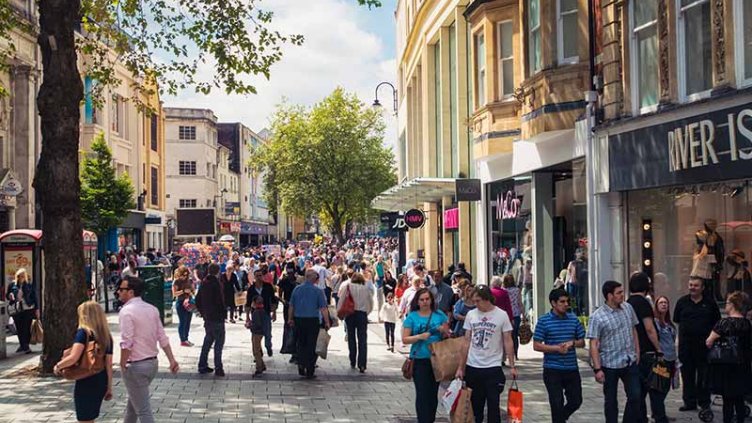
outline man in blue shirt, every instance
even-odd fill
[[[534,350],[544,352],[543,377],[548,393],[553,423],[565,423],[575,411],[577,411],[582,403],[582,389],[575,348],[584,347],[585,329],[573,313],[568,313],[569,305],[569,296],[563,288],[551,290],[549,298],[552,309],[549,313],[541,317],[536,325],[534,336]],[[566,405],[564,399],[566,395]]]
[[[329,315],[324,292],[316,286],[319,276],[318,272],[309,268],[305,273],[305,283],[295,287],[292,293],[288,310],[288,325],[294,328],[297,345],[298,369],[300,375],[310,379],[315,378],[315,367],[317,356],[315,351],[320,325],[320,318],[323,317],[324,327],[327,331],[330,325]]]

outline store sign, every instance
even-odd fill
[[[380,218],[381,223],[385,230],[398,231],[406,232],[408,228],[402,215],[398,212],[390,212],[386,213],[381,213]]]
[[[422,210],[416,209],[410,209],[405,213],[404,218],[404,222],[408,228],[414,229],[418,229],[425,225],[426,218],[425,214]]]
[[[481,201],[481,183],[480,179],[456,179],[455,184],[455,195],[457,201]]]
[[[522,205],[523,196],[517,196],[516,192],[509,190],[506,194],[502,196],[502,193],[497,194],[497,203],[496,216],[498,220],[511,219],[516,219],[519,217]]]
[[[0,194],[7,196],[12,196],[14,197],[20,194],[24,191],[21,183],[13,174],[9,172],[6,177],[2,182],[2,185],[0,185]]]
[[[459,208],[451,208],[453,209],[448,209],[444,211],[444,228],[448,230],[455,229],[459,228]]]
[[[752,177],[752,109],[747,104],[683,119],[668,122],[610,136],[608,141],[610,190],[617,191],[673,185],[711,182],[721,180],[740,179]]]

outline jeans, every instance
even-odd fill
[[[385,334],[386,343],[388,347],[394,348],[395,338],[395,331],[396,323],[392,322],[384,322]]]
[[[512,334],[515,356],[515,358],[517,358],[519,346],[519,329],[521,322],[521,317],[517,315],[514,319],[513,324],[513,329]]]
[[[581,379],[579,370],[566,370],[548,369],[544,368],[543,373],[543,378],[548,394],[552,417],[552,423],[565,423],[571,416],[575,412],[579,409],[582,403],[582,392]]]
[[[198,365],[199,371],[206,370],[208,367],[208,354],[210,349],[214,346],[214,362],[215,370],[223,370],[222,356],[222,352],[225,340],[225,328],[224,321],[204,321],[205,335],[200,356]]]
[[[532,285],[524,285],[522,290],[523,312],[526,317],[533,308],[533,289]]]
[[[740,396],[727,396],[723,395],[723,423],[744,423],[745,419],[745,406],[744,397]]]
[[[158,367],[158,360],[152,359],[131,363],[123,373],[122,377],[128,393],[128,399],[124,419],[124,423],[155,423],[150,404],[150,399],[149,386],[156,375]]]
[[[264,340],[266,349],[268,355],[272,356],[272,322],[271,315],[265,313],[264,316],[263,326],[264,334]]]
[[[439,382],[436,382],[430,359],[413,359],[413,380],[416,392],[415,405],[418,423],[432,423],[435,421],[438,404],[438,394]]]
[[[257,372],[266,370],[265,364],[263,360],[263,351],[261,346],[263,335],[252,334],[252,349],[253,355],[255,362],[255,368]]]
[[[708,380],[707,349],[703,339],[693,339],[687,338],[680,341],[678,357],[682,364],[680,368],[683,386],[682,397],[685,406],[694,407],[698,405],[702,408],[706,408],[710,407],[710,393],[708,385]]]
[[[384,303],[385,298],[383,286],[379,286],[381,287],[378,287],[376,292],[377,308],[380,311]]]
[[[182,301],[178,300],[175,303],[176,310],[178,317],[179,322],[178,327],[178,331],[181,343],[188,341],[189,337],[190,326],[193,314],[193,313],[186,310],[183,305]]]
[[[468,387],[472,389],[471,401],[476,423],[482,423],[485,421],[489,423],[501,423],[500,396],[503,391],[506,380],[501,366],[488,368],[477,368],[470,366],[466,366],[465,373],[465,380]],[[487,405],[487,419],[484,420],[484,409]]]
[[[649,396],[650,405],[652,416],[656,423],[668,423],[668,419],[666,415],[665,402],[666,394],[650,389],[648,385],[648,379],[652,371],[652,368],[655,362],[655,355],[651,354],[642,354],[639,366],[640,370],[641,386],[639,418],[638,422],[645,423],[649,422],[645,399]],[[669,371],[673,372],[673,362],[666,362]]]
[[[25,310],[13,316],[13,318],[16,328],[21,350],[28,350],[31,338],[31,327],[32,323],[35,318],[35,314],[34,310]]]
[[[351,367],[356,365],[360,369],[365,369],[367,362],[367,314],[363,311],[355,311],[352,315],[348,316],[345,321],[348,331],[348,343],[350,363]]]
[[[318,318],[295,318],[295,335],[297,342],[297,351],[298,365],[303,371],[306,376],[312,376],[315,371],[315,365],[317,360],[317,356],[315,351],[320,325]]]
[[[617,423],[619,414],[617,392],[619,380],[622,381],[627,400],[622,422],[627,423],[633,423],[638,421],[639,405],[641,387],[639,367],[635,363],[624,368],[616,369],[603,368],[605,379],[603,386],[604,400],[604,413],[606,423]]]

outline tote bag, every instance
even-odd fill
[[[517,387],[516,379],[514,378],[508,394],[507,413],[508,423],[521,423],[523,416],[523,395],[521,391]]]
[[[436,382],[452,380],[455,376],[465,343],[464,337],[450,338],[428,345],[431,352],[431,362]]]

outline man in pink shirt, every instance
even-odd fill
[[[143,280],[132,276],[127,276],[121,280],[118,289],[119,297],[124,304],[119,313],[119,321],[121,333],[121,352],[120,367],[128,394],[128,401],[123,423],[153,423],[154,419],[150,405],[149,385],[156,375],[158,367],[158,343],[167,356],[170,364],[170,371],[174,374],[178,372],[179,366],[173,355],[169,342],[169,338],[165,334],[157,308],[143,301],[141,297],[145,287]]]

